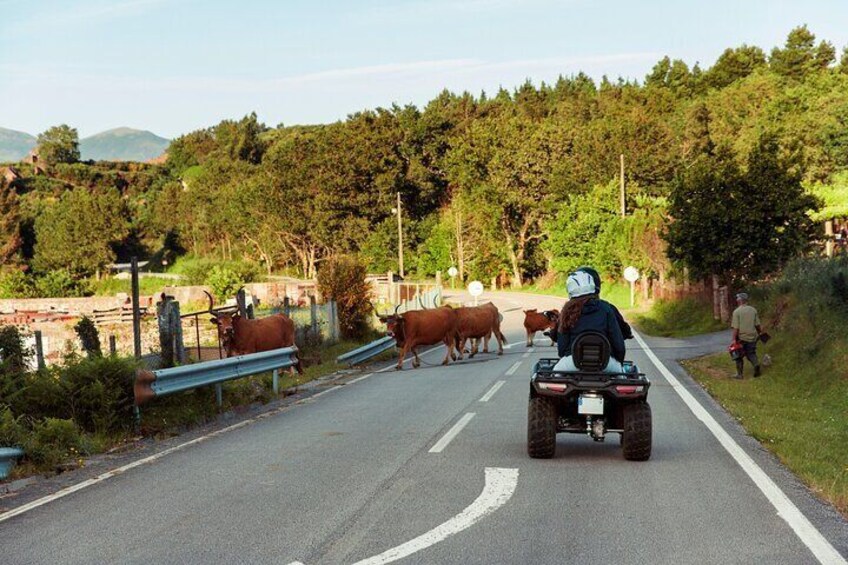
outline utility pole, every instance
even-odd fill
[[[403,245],[402,224],[401,195],[399,191],[397,194],[397,205],[396,212],[397,210],[398,233],[398,253],[399,273],[402,279],[404,276]]]
[[[624,175],[625,171],[624,166],[624,155],[620,153],[620,194],[621,214],[622,218],[626,216],[626,207],[625,184],[625,180]]]

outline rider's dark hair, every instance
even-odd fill
[[[584,305],[590,300],[598,297],[597,293],[571,299],[566,302],[561,311],[559,319],[559,332],[567,332],[576,325],[580,317]]]

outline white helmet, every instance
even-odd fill
[[[568,293],[570,298],[575,298],[597,293],[597,289],[593,278],[590,274],[583,271],[577,271],[570,274],[568,277],[566,285]]]

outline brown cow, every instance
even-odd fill
[[[212,322],[217,326],[219,337],[228,357],[294,346],[295,327],[291,319],[283,314],[277,314],[257,319],[246,319],[237,313],[213,313]],[[300,359],[298,358],[295,367],[299,374],[303,373]],[[213,306],[213,297],[208,293],[210,312]]]
[[[555,310],[547,310],[540,313],[536,309],[524,310],[525,315],[524,326],[526,331],[527,341],[527,347],[533,346],[533,341],[536,332],[543,331],[555,328],[559,318],[559,313]],[[552,345],[555,345],[552,339]]]
[[[501,316],[496,306],[490,302],[483,305],[474,307],[464,307],[457,309],[458,322],[456,348],[461,360],[465,349],[466,339],[472,339],[473,343],[469,357],[473,358],[479,350],[479,340],[483,340],[483,352],[488,354],[488,343],[490,338],[494,333],[498,346],[498,355],[503,355],[503,346],[506,341],[500,330]]]
[[[413,367],[420,367],[420,362],[417,352],[417,346],[444,343],[447,349],[442,365],[447,365],[450,358],[456,358],[453,352],[457,329],[457,316],[455,310],[449,307],[442,307],[434,309],[410,311],[399,315],[396,313],[389,316],[380,316],[380,320],[387,325],[387,335],[395,338],[397,346],[400,350],[396,369],[401,371],[404,358],[411,350],[414,356]]]

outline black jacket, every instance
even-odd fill
[[[571,355],[573,342],[579,334],[588,331],[596,331],[605,335],[610,341],[612,357],[622,363],[625,359],[625,348],[622,324],[626,327],[632,337],[632,332],[615,307],[607,302],[599,299],[590,299],[583,307],[580,318],[573,328],[565,332],[559,332],[556,336],[559,357]]]

